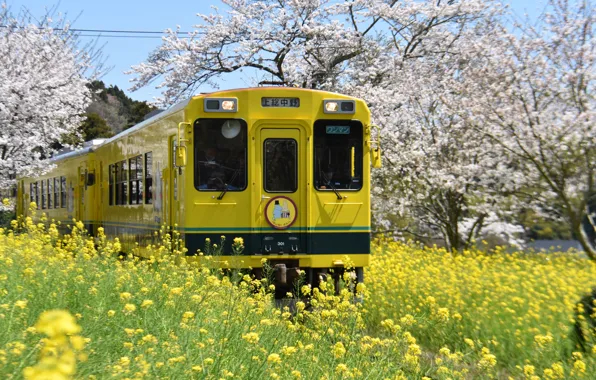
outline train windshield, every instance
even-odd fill
[[[338,120],[317,120],[314,125],[314,179],[315,189],[323,191],[344,190],[358,190],[362,189],[363,157],[363,128],[361,122],[354,120],[350,121]]]
[[[194,155],[195,159],[194,174],[194,184],[197,189],[203,191],[241,191],[245,189],[247,184],[247,125],[243,120],[233,119],[200,119],[195,122],[194,129]]]

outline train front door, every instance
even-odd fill
[[[259,205],[258,220],[261,254],[277,254],[290,255],[305,252],[306,246],[306,183],[306,156],[305,131],[298,126],[286,126],[282,128],[266,125],[261,128],[259,134],[259,146],[256,150],[261,165],[260,176],[256,182],[256,187],[259,191]]]
[[[75,217],[77,221],[83,221],[83,223],[86,223],[85,219],[86,213],[86,162],[83,162],[81,166],[78,167],[77,180],[78,178],[77,189],[76,188],[77,194],[76,198],[78,203],[75,208]]]
[[[180,193],[182,184],[180,182],[181,177],[179,174],[179,169],[176,162],[177,146],[177,139],[175,135],[169,137],[169,155],[168,176],[168,180],[165,188],[166,192],[167,205],[164,209],[166,210],[166,217],[165,219],[172,230],[183,227],[179,225],[180,215]]]

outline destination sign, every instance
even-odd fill
[[[261,100],[262,107],[277,107],[298,108],[300,105],[300,98],[293,98],[263,97]]]
[[[350,126],[326,126],[326,133],[329,134],[350,134]]]

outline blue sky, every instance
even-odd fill
[[[50,0],[5,0],[15,14],[25,5],[34,15],[42,15],[46,7],[57,4],[60,11],[67,14],[68,19],[75,20],[74,28],[84,29],[160,31],[180,25],[182,31],[189,31],[199,20],[196,13],[212,13],[211,6],[221,6],[220,1],[212,0],[182,1],[171,1],[167,2],[154,0],[139,1],[133,0],[105,0],[101,1],[75,0],[63,0],[59,2]],[[99,38],[100,43],[105,44],[103,51],[107,58],[106,65],[114,67],[101,79],[107,84],[117,85],[133,98],[140,100],[150,100],[159,94],[159,90],[149,87],[133,92],[128,91],[130,76],[123,73],[133,65],[144,61],[150,52],[160,44],[160,38]],[[544,6],[544,0],[511,1],[513,9],[520,16],[526,12],[531,16],[538,14]],[[250,78],[244,78],[241,73],[235,73],[220,80],[220,89],[247,87]],[[212,89],[207,87],[200,90],[208,91]]]

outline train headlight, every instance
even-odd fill
[[[238,102],[236,98],[204,98],[204,112],[237,112],[238,108]]]
[[[328,114],[331,113],[347,114],[351,114],[355,113],[355,101],[349,100],[324,100],[324,113]]]
[[[235,101],[231,100],[223,100],[221,104],[222,109],[226,111],[231,111],[235,110],[235,105],[236,107]]]
[[[325,111],[328,113],[333,112],[337,112],[338,108],[338,103],[334,101],[327,101],[325,105]]]

